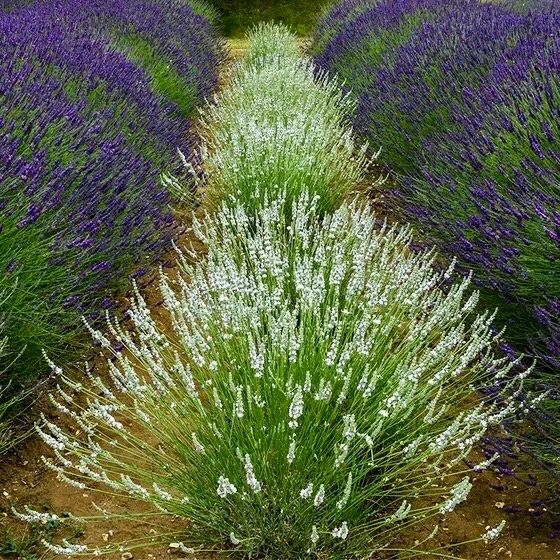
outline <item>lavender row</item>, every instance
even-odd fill
[[[376,146],[382,145],[384,162],[399,175],[398,187],[392,199],[398,212],[413,223],[450,256],[458,256],[463,271],[473,270],[477,283],[484,288],[488,304],[500,306],[500,318],[516,351],[522,351],[539,356],[541,369],[549,372],[553,398],[558,392],[557,370],[560,364],[560,62],[560,12],[549,2],[521,2],[501,5],[449,0],[386,0],[375,3],[349,0],[336,7],[318,30],[316,61],[321,68],[339,73],[359,99],[355,127]],[[335,11],[346,21],[329,35]],[[553,414],[557,414],[557,405],[551,400]]]
[[[103,36],[111,39],[111,44],[126,53],[129,58],[138,63],[146,70],[155,89],[167,97],[188,117],[197,101],[206,96],[216,83],[217,41],[209,20],[214,12],[198,1],[189,3],[182,0],[146,0],[118,1],[115,9],[107,10],[107,0],[94,0],[86,4],[86,15],[92,28]]]
[[[82,314],[87,315],[115,290],[128,283],[126,275],[139,273],[167,250],[178,230],[169,208],[169,195],[159,182],[160,173],[176,164],[177,148],[187,155],[191,148],[186,107],[192,111],[214,87],[219,50],[212,24],[184,3],[137,0],[110,2],[106,0],[58,0],[49,3],[40,1],[0,17],[0,259],[3,286],[10,294],[5,330],[14,350],[27,346],[17,372],[32,374],[42,347],[55,355],[64,351]],[[142,50],[127,48],[142,41]]]

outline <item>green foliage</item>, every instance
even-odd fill
[[[128,34],[119,34],[116,29],[113,33],[116,48],[125,52],[129,58],[140,65],[147,73],[150,78],[153,89],[158,93],[176,105],[184,117],[191,117],[197,105],[196,93],[193,89],[193,83],[177,73],[169,62],[163,58],[154,46],[150,42],[138,35]]]
[[[27,392],[18,392],[16,395],[11,389],[12,381],[10,380],[4,385],[0,384],[0,456],[27,437],[31,432],[20,429],[14,435],[14,416],[24,408],[24,401],[29,396]],[[8,341],[7,337],[2,337],[2,333],[4,326],[1,321],[3,320],[1,313],[5,308],[15,304],[11,301],[9,305],[5,305],[8,296],[11,300],[14,296],[14,291],[6,297],[0,294],[0,358],[3,369],[0,373],[4,373],[14,367],[18,366],[24,347],[20,347],[22,352],[16,354],[8,348]],[[24,329],[17,339],[20,340],[28,334],[28,330]]]
[[[193,10],[196,14],[200,15],[208,20],[214,24],[219,24],[221,15],[218,9],[214,6],[214,2],[207,0],[189,0],[188,4]]]
[[[299,35],[305,36],[311,33],[316,23],[331,2],[330,0],[214,0],[213,4],[221,13],[221,19],[225,34],[234,37],[242,36],[249,28],[262,21],[273,21],[288,25]]]
[[[52,539],[59,526],[59,522],[51,522],[43,524],[31,526],[22,534],[17,534],[9,528],[0,528],[0,554],[4,559],[25,560],[39,560],[45,558],[45,553],[43,541],[47,539]]]
[[[0,235],[0,252],[4,263],[14,263],[12,269],[5,272],[1,284],[3,288],[9,295],[9,303],[2,306],[2,321],[6,321],[9,326],[9,343],[11,352],[1,359],[2,375],[9,370],[10,376],[0,375],[5,384],[6,378],[13,379],[15,384],[24,383],[42,366],[41,348],[43,348],[57,356],[61,356],[75,335],[79,322],[80,313],[64,306],[63,301],[73,293],[69,290],[62,290],[52,297],[52,286],[67,287],[66,277],[68,271],[50,265],[52,254],[49,247],[51,240],[42,238],[37,228],[19,228],[17,225],[18,213],[4,220],[2,235]],[[16,368],[12,368],[13,355],[25,348],[25,352],[20,359]],[[66,326],[65,330],[53,328],[63,320]]]

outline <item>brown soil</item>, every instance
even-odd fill
[[[550,498],[552,491],[543,477],[535,486],[527,475],[506,476],[493,473],[486,473],[478,476],[468,502],[441,522],[436,541],[439,545],[447,547],[438,556],[431,554],[428,558],[442,558],[441,554],[472,560],[486,559],[541,560],[560,559],[560,539],[552,540],[553,524],[560,522],[560,516],[547,510],[541,501]],[[12,504],[21,509],[26,503],[38,510],[58,513],[71,512],[77,515],[94,515],[92,503],[115,512],[143,512],[138,502],[76,489],[57,480],[56,475],[45,467],[41,460],[42,455],[50,456],[50,450],[36,437],[31,437],[1,461],[0,469],[0,539],[3,527],[15,535],[25,535],[28,528],[16,520],[11,513]],[[124,520],[118,523],[104,522],[77,529],[81,538],[76,541],[92,545],[100,545],[144,537],[151,532],[145,524],[135,521]],[[135,560],[148,560],[181,558],[181,554],[177,554],[166,545],[158,545],[150,549],[134,551],[133,556]],[[488,527],[497,525],[502,519],[507,519],[507,525],[500,539],[487,545],[479,541],[467,543],[478,538]],[[58,420],[58,415],[48,404],[47,397],[42,397],[35,406],[35,414],[42,410],[49,418]],[[432,526],[426,526],[407,536],[403,541],[413,543],[432,531]],[[148,301],[157,308],[159,297],[155,285],[151,284],[144,291]],[[184,530],[188,535],[188,524],[176,518],[165,525],[171,530]],[[235,59],[242,55],[245,47],[242,42],[235,42],[231,53]],[[116,553],[105,557],[111,560],[125,560],[131,556]],[[35,550],[38,558],[50,558],[52,554],[44,553],[39,545]],[[211,560],[218,556],[210,554],[197,554],[197,558]],[[409,554],[403,552],[395,557],[410,558]],[[169,271],[173,274],[174,268],[171,264]],[[121,305],[126,308],[126,298]],[[183,242],[189,241],[188,233]],[[175,537],[168,541],[181,540]]]

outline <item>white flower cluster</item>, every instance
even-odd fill
[[[336,528],[332,531],[332,536],[339,539],[344,540],[348,537],[349,531],[349,530],[347,522],[343,522],[341,526]]]
[[[440,508],[440,512],[444,514],[452,512],[457,506],[459,504],[466,500],[472,488],[472,484],[467,476],[451,488],[451,495],[449,499],[442,504]]]
[[[260,482],[255,477],[253,465],[251,461],[250,457],[247,453],[244,458],[244,463],[247,483],[253,492],[257,494],[261,492],[262,486]]]
[[[228,495],[237,494],[237,488],[225,476],[221,475],[218,480],[217,494],[221,498],[225,499]]]
[[[342,200],[363,178],[367,163],[365,148],[356,147],[347,119],[356,106],[349,96],[342,93],[336,81],[317,71],[310,59],[301,57],[293,35],[281,26],[261,26],[252,32],[249,54],[237,67],[230,87],[223,90],[207,108],[202,118],[201,160],[208,180],[204,187],[208,203],[216,207],[222,202],[242,201],[247,208],[260,209],[265,197],[274,197],[284,188],[290,199],[296,198],[305,190],[319,195],[324,209],[329,210],[336,208]]]
[[[64,539],[62,545],[54,545],[43,539],[41,541],[45,547],[56,555],[65,556],[69,557],[82,554],[87,553],[89,550],[88,546],[84,545],[70,543]]]
[[[50,513],[46,513],[40,512],[33,510],[27,506],[24,505],[25,513],[18,512],[15,508],[12,508],[12,512],[14,516],[21,520],[29,523],[40,524],[55,523],[59,522],[61,518],[55,514]]]
[[[488,530],[481,536],[485,543],[495,540],[499,537],[506,525],[506,521],[502,520],[497,526],[486,529]]]

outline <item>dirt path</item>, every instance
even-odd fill
[[[552,538],[554,531],[560,533],[560,528],[553,525],[555,516],[560,525],[560,519],[549,512],[541,499],[547,495],[546,483],[537,484],[527,475],[499,475],[488,473],[479,477],[467,503],[446,519],[437,538],[443,546],[477,539],[489,525],[493,526],[506,519],[508,524],[502,538],[488,546],[479,542],[455,546],[448,550],[458,557],[475,560],[509,558],[516,560],[545,560],[560,559],[560,541]],[[5,553],[1,558],[22,558],[28,560],[51,557],[39,543],[40,538],[53,536],[55,528],[44,527],[38,532],[30,533],[28,528],[16,521],[11,514],[11,506],[15,505],[20,509],[27,503],[40,511],[61,513],[70,511],[84,515],[91,514],[93,499],[100,506],[113,511],[140,511],[137,502],[81,491],[58,481],[53,473],[45,467],[41,460],[41,455],[50,455],[49,449],[36,437],[32,437],[0,463],[0,551],[4,545]],[[145,525],[132,521],[124,521],[116,525],[106,522],[87,527],[74,527],[73,534],[80,537],[79,541],[92,545],[112,543],[145,536],[147,529]],[[166,546],[155,546],[152,550],[134,551],[133,558],[139,560],[173,559],[182,557]],[[247,49],[247,41],[231,40],[228,45],[233,60],[241,58]],[[8,554],[10,537],[6,533],[2,544],[2,525],[15,539],[12,549],[17,552],[19,540],[31,539],[27,545],[21,547],[20,553]],[[58,414],[50,408],[45,397],[38,406],[51,420],[60,421]],[[145,290],[147,300],[156,307],[159,297],[153,285]],[[167,526],[188,531],[188,524],[176,518]],[[111,560],[130,560],[131,556],[119,553],[105,557]],[[197,558],[211,560],[219,555],[197,555]],[[423,534],[421,530],[410,536],[410,543]],[[169,270],[173,274],[172,258]]]
[[[543,505],[540,488],[528,485],[526,476],[506,477],[486,474],[478,478],[467,503],[446,519],[440,528],[438,542],[444,546],[475,539],[483,533],[488,525],[494,526],[504,518],[509,522],[502,538],[488,546],[480,542],[455,546],[448,550],[458,557],[475,560],[482,559],[549,560],[560,558],[560,541],[551,538],[553,517]],[[91,514],[93,499],[100,506],[115,512],[140,511],[137,502],[100,496],[73,488],[57,480],[54,474],[43,465],[40,458],[41,454],[50,455],[49,450],[37,438],[33,438],[4,462],[0,468],[0,508],[5,522],[17,536],[29,535],[27,529],[10,517],[9,507],[13,504],[30,504],[40,511],[61,513],[71,511],[77,514]],[[139,522],[125,521],[115,525],[105,522],[84,528],[78,527],[70,533],[81,537],[79,542],[95,545],[143,537],[149,529]],[[135,552],[133,556],[138,560],[172,560],[180,557],[166,546],[157,546],[152,549]],[[168,526],[174,530],[184,529],[188,535],[188,526],[180,520],[174,520]],[[128,555],[114,554],[106,557],[110,560],[127,560]],[[42,554],[40,545],[28,549],[39,552],[38,558],[51,556]],[[196,555],[199,559],[214,560],[218,555]],[[423,533],[421,529],[409,539],[411,543]],[[46,528],[41,536],[53,536]],[[25,557],[5,555],[5,558]]]

